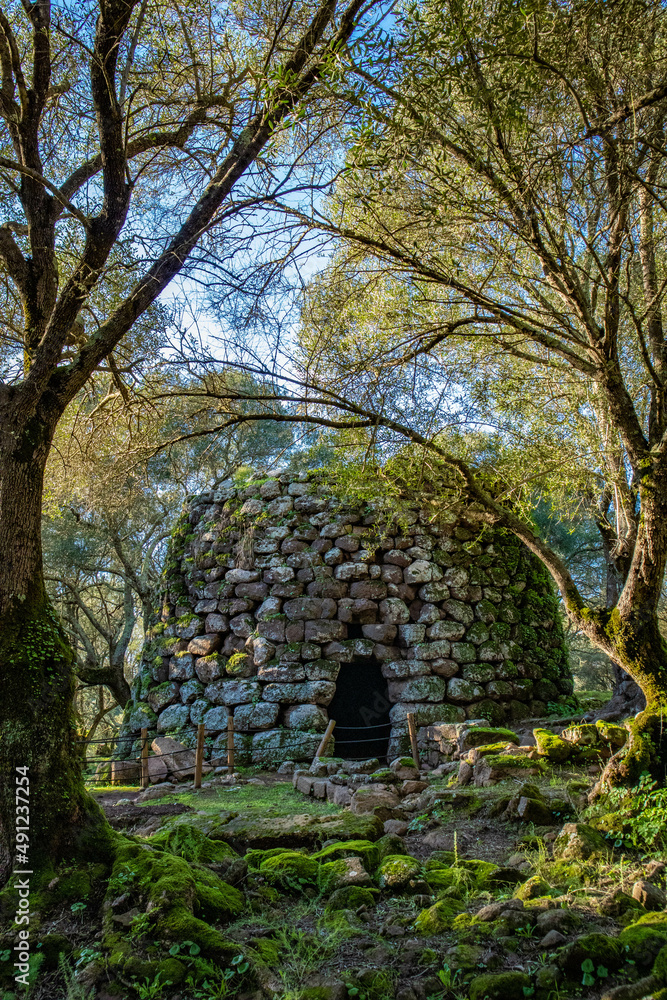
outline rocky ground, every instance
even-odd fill
[[[604,758],[605,738],[587,726],[574,733],[567,740],[549,731],[521,755],[511,752],[524,738],[468,746],[461,739],[448,765],[413,777],[405,760],[369,774],[341,762],[317,762],[310,777],[313,782],[346,775],[354,792],[383,785],[399,805],[370,804],[365,813],[299,792],[285,776],[261,773],[235,780],[215,777],[200,790],[168,788],[106,790],[97,797],[121,838],[112,871],[103,862],[55,871],[32,900],[39,929],[39,974],[31,995],[38,1000],[128,997],[132,1000],[212,1000],[218,998],[301,1000],[512,1000],[578,997],[614,1000],[661,996],[667,977],[666,867],[660,856],[633,853],[621,844],[610,820],[586,814],[587,798]],[[0,917],[7,928],[10,903],[6,890],[0,897]],[[0,938],[0,959],[6,959],[13,940],[11,932]],[[517,758],[531,762],[531,774],[516,768]],[[5,972],[3,998],[11,999],[11,980]],[[401,795],[405,781],[424,786]]]

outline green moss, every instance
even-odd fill
[[[477,977],[470,982],[469,993],[470,1000],[521,1000],[530,995],[531,979],[528,974],[521,972],[506,972],[504,973],[488,973]]]
[[[378,845],[366,840],[351,840],[332,844],[313,854],[312,859],[322,862],[329,862],[344,858],[355,857],[360,858],[366,870],[371,874],[375,871],[380,861],[380,852]]]
[[[501,727],[497,728],[485,727],[473,727],[466,733],[466,745],[469,747],[477,747],[492,743],[496,743],[520,745],[520,739],[518,735],[511,730]]]
[[[514,893],[514,898],[527,901],[542,897],[546,897],[550,895],[552,891],[551,886],[537,875],[531,877],[524,883],[518,887]]]
[[[421,911],[415,921],[415,928],[419,933],[432,935],[439,933],[452,926],[454,917],[462,910],[462,904],[454,899],[448,898],[440,900],[430,907]]]
[[[534,729],[533,734],[536,741],[538,752],[547,758],[550,762],[557,763],[562,763],[569,759],[574,748],[571,743],[559,736],[545,729]]]
[[[620,966],[625,956],[625,950],[620,938],[615,938],[599,933],[591,933],[580,937],[559,950],[558,955],[558,964],[568,975],[578,975],[583,962],[589,959],[597,966],[601,965],[609,969],[615,969]]]
[[[173,957],[170,957],[163,960],[158,963],[157,973],[162,983],[170,982],[173,985],[178,985],[184,981],[188,971],[184,963]]]
[[[423,880],[424,872],[422,865],[418,860],[406,855],[388,855],[380,864],[377,875],[377,880],[380,887],[399,892],[413,888],[416,882]]]
[[[160,831],[146,840],[150,844],[192,862],[200,862],[204,864],[217,864],[230,857],[238,857],[237,853],[228,845],[222,841],[211,840],[200,830],[189,824],[183,823],[169,829]]]
[[[667,945],[667,912],[658,912],[644,915],[621,931],[618,940],[621,945],[627,949],[629,955],[641,966],[645,967],[652,964],[663,947]]]
[[[377,890],[356,886],[345,886],[334,891],[331,895],[326,904],[326,909],[332,911],[346,909],[356,910],[363,905],[370,907],[374,907],[377,903],[375,897]]]
[[[317,882],[319,866],[317,861],[305,855],[295,851],[285,851],[265,859],[260,865],[259,871],[269,884],[284,891],[302,891],[307,886],[314,886]]]

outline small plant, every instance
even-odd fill
[[[515,932],[517,936],[527,939],[531,939],[534,937],[536,929],[533,925],[528,924],[521,927],[517,928]]]
[[[59,969],[65,984],[66,991],[65,996],[65,1000],[92,1000],[94,993],[92,989],[86,989],[76,980],[74,972],[64,954],[60,954],[58,963]]]
[[[81,901],[77,901],[71,904],[70,908],[73,914],[81,914],[87,907],[87,903]]]
[[[133,987],[137,994],[139,1000],[161,1000],[165,989],[172,984],[170,980],[161,981],[159,972],[152,981],[147,978],[142,982],[136,979],[133,980]]]
[[[199,945],[189,940],[186,940],[172,945],[169,950],[169,954],[173,957],[183,954],[193,957],[198,956],[201,950]]]
[[[608,969],[602,965],[596,967],[592,960],[589,958],[582,961],[581,968],[583,974],[582,979],[582,985],[587,986],[594,986],[596,983],[596,978],[600,979],[607,978],[609,974]]]
[[[153,921],[149,913],[140,913],[135,916],[132,921],[130,931],[131,938],[139,939],[146,935],[152,927]]]

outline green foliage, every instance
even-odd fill
[[[638,850],[659,850],[667,847],[667,826],[665,822],[667,807],[667,788],[662,787],[647,773],[643,773],[636,787],[628,788],[613,788],[607,791],[603,798],[589,809],[587,815],[596,819],[598,828],[612,841],[614,847]]]

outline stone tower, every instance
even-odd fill
[[[544,567],[513,535],[480,526],[472,514],[405,508],[389,518],[371,504],[352,508],[334,497],[321,473],[224,483],[216,492],[193,497],[175,527],[166,560],[160,620],[149,633],[123,726],[124,735],[137,734],[142,726],[182,737],[203,721],[215,755],[224,752],[228,719],[233,714],[238,761],[274,766],[284,760],[311,760],[330,717],[337,720],[335,754],[346,757],[395,756],[407,749],[407,712],[414,712],[419,727],[483,717],[494,724],[544,714],[548,704],[573,692],[557,599]]]

